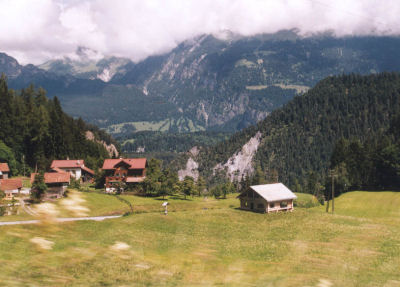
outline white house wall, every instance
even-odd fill
[[[81,168],[59,168],[67,172],[70,172],[71,176],[72,177],[78,180],[80,179],[82,175],[82,171]]]

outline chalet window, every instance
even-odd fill
[[[275,207],[275,203],[273,202],[269,204],[270,209],[271,208],[274,208]]]
[[[260,203],[257,205],[258,210],[259,209],[264,209],[264,204]]]
[[[286,201],[282,201],[281,203],[280,201],[280,207],[282,208],[286,208],[287,206],[287,202]]]

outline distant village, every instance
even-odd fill
[[[75,180],[81,183],[93,183],[95,172],[91,169],[85,166],[84,160],[53,160],[49,170],[43,174],[45,183],[47,187],[46,198],[61,198],[64,194],[71,182]],[[143,182],[146,175],[147,160],[145,158],[127,159],[119,158],[121,159],[105,159],[102,169],[105,173],[105,191],[111,193],[116,191],[116,186],[122,183],[128,185]],[[10,169],[7,163],[0,163],[0,188],[5,194],[5,199],[10,200],[23,194],[29,194],[31,190],[27,191],[25,190],[21,193],[23,189],[23,178],[9,178]],[[32,173],[30,176],[30,183],[33,183],[38,173]]]

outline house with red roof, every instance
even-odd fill
[[[46,194],[47,192],[46,197],[51,198],[59,198],[63,196],[70,182],[70,181],[71,176],[69,172],[60,171],[62,172],[50,172],[44,173],[44,181],[48,189],[47,188]],[[32,173],[31,176],[31,183],[33,183],[37,174],[38,173]]]
[[[15,178],[17,179],[0,179],[0,190],[4,191],[5,195],[5,199],[10,200],[15,196],[19,195],[23,185],[22,184],[22,180],[19,178]]]
[[[113,191],[113,186],[117,184],[124,183],[128,185],[143,182],[146,176],[147,161],[146,158],[131,158],[125,159],[121,158],[119,159],[106,159],[103,164],[102,170],[106,171],[105,172],[105,187],[107,192]]]
[[[0,179],[7,179],[9,177],[9,173],[10,171],[9,167],[7,163],[0,163]]]
[[[80,159],[76,160],[71,160],[67,159],[69,160],[53,160],[53,161],[50,167],[53,171],[59,172],[61,171],[68,172],[72,178],[77,179],[75,180],[80,180],[83,182],[89,182],[93,180],[94,176],[94,171],[90,169],[85,166],[84,160]]]

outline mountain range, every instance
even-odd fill
[[[270,113],[296,96],[304,93],[319,81],[328,76],[348,73],[371,74],[387,71],[398,71],[400,66],[400,37],[352,37],[338,38],[328,34],[315,35],[311,37],[302,37],[294,31],[282,31],[277,33],[243,37],[228,32],[223,38],[205,35],[183,42],[171,51],[162,55],[151,56],[140,62],[134,63],[128,59],[109,56],[104,57],[96,52],[80,47],[75,56],[52,60],[38,66],[30,65],[22,66],[14,59],[4,53],[0,54],[0,71],[6,74],[11,88],[20,89],[31,83],[46,89],[49,97],[58,96],[65,111],[75,117],[80,117],[105,129],[112,134],[127,134],[137,131],[150,130],[175,132],[190,131],[216,130],[233,132],[242,129],[263,119]]]

